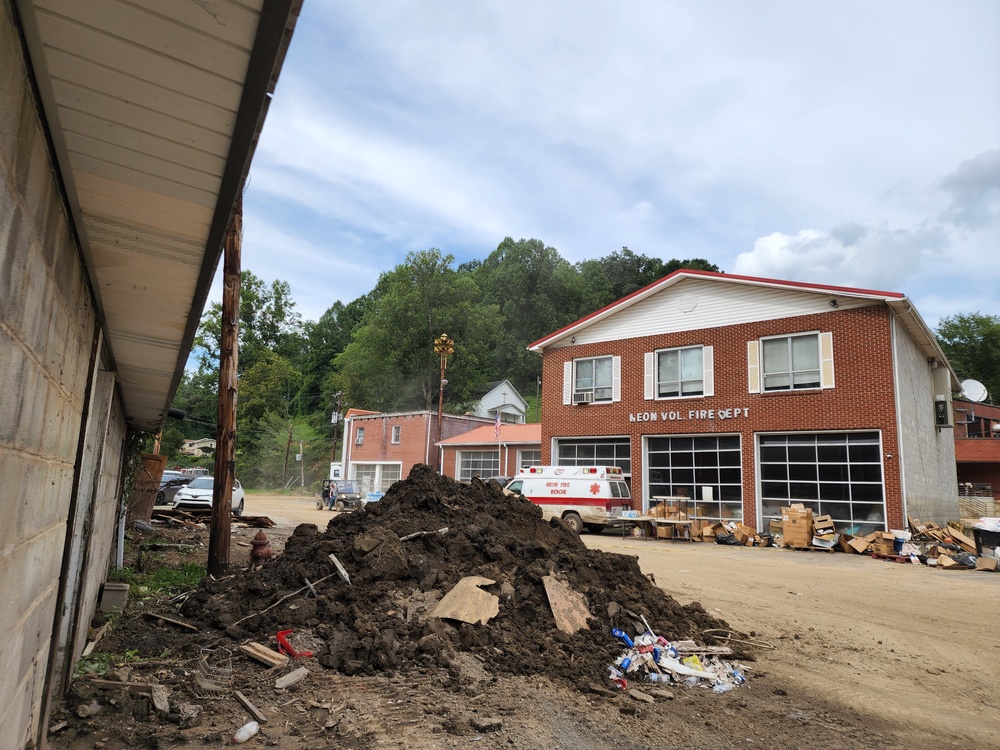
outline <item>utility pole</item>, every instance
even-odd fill
[[[303,444],[300,440],[299,460],[300,464],[300,487],[304,487],[304,451]]]
[[[292,441],[293,423],[291,420],[289,426],[289,432],[286,444],[286,448],[284,460],[282,480],[282,486],[284,487],[287,474],[288,465],[290,450],[290,446]]]
[[[207,571],[217,578],[227,574],[230,558],[231,508],[234,474],[237,398],[237,384],[242,223],[242,196],[235,205],[231,224],[224,243],[223,299],[222,306],[218,400],[218,419],[212,511]]]

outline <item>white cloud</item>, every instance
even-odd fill
[[[411,251],[434,246],[463,260],[485,257],[505,235],[540,238],[573,262],[627,247],[664,258],[704,257],[729,271],[904,291],[930,321],[927,305],[948,304],[938,290],[972,267],[980,269],[951,301],[953,313],[982,300],[984,311],[1000,314],[996,282],[996,174],[1000,119],[1000,47],[995,41],[1000,5],[983,0],[943,5],[937,0],[888,0],[820,5],[779,0],[754,3],[628,0],[615,4],[593,0],[486,0],[429,7],[404,0],[305,3],[253,165],[247,210],[281,239],[247,237],[247,261],[297,287],[314,282],[291,274],[350,276],[353,300]]]

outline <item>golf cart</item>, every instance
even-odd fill
[[[333,480],[323,479],[321,498],[316,503],[317,510],[321,510],[325,508],[338,511],[359,509],[364,507],[366,503],[364,496],[359,492],[354,482],[347,480]]]

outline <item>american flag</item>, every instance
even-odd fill
[[[495,431],[495,438],[499,440],[500,436],[501,426],[501,414],[499,408],[496,412]]]

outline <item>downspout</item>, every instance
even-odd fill
[[[349,417],[345,419],[344,444],[344,448],[342,451],[342,479],[352,479],[349,468],[351,463],[353,448],[353,418]]]
[[[894,385],[895,417],[897,433],[897,454],[896,459],[898,463],[902,513],[902,520],[901,525],[904,529],[908,517],[905,464],[905,451],[902,444],[903,434],[901,420],[901,410],[898,366],[897,325],[898,319],[895,315],[892,319],[891,335],[892,357]],[[883,478],[884,483],[885,454],[883,444],[882,448]],[[888,515],[886,511],[886,528],[889,528]]]

